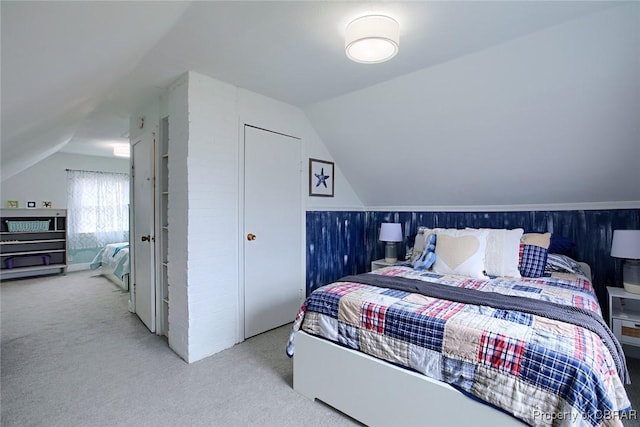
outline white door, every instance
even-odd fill
[[[293,321],[300,306],[303,288],[301,226],[302,214],[301,191],[301,143],[299,139],[251,127],[245,125],[244,200],[244,300],[245,324],[244,333],[247,338]]]
[[[133,285],[135,311],[138,316],[151,332],[155,332],[155,271],[154,242],[155,219],[154,202],[154,181],[155,133],[147,130],[133,145],[133,216],[134,220],[132,242],[133,249],[134,287]]]

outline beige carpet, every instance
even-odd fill
[[[282,327],[250,339],[241,344],[189,366],[170,350],[165,339],[151,334],[135,316],[127,311],[127,295],[106,279],[92,276],[90,272],[78,272],[62,276],[2,282],[1,287],[2,330],[1,369],[1,426],[352,426],[357,424],[331,408],[303,397],[292,389],[292,362],[284,353],[290,326]]]
[[[1,426],[316,426],[354,426],[358,423],[321,403],[311,401],[292,390],[292,361],[286,357],[284,350],[289,331],[289,325],[262,334],[204,360],[188,365],[169,349],[165,339],[151,334],[135,316],[127,311],[127,295],[106,279],[92,276],[92,272],[78,272],[62,276],[6,281],[1,284]],[[634,385],[627,388],[634,407],[640,408],[640,360],[628,359]],[[640,421],[625,421],[625,426],[640,427]]]

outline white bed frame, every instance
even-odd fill
[[[522,422],[498,410],[474,400],[447,384],[414,372],[308,334],[298,330],[295,337],[295,353],[293,359],[293,386],[296,391],[312,399],[318,399],[368,426],[455,426],[466,425],[499,427],[504,426],[523,426]]]
[[[129,291],[129,274],[125,274],[122,281],[118,276],[117,276],[112,273],[101,273],[102,275],[117,285],[125,291]]]
[[[293,359],[293,385],[295,390],[311,399],[318,399],[368,426],[455,426],[466,425],[499,427],[506,426],[521,426],[526,424],[494,408],[474,400],[447,384],[414,372],[308,334],[298,330],[295,337],[295,353]],[[580,263],[586,276],[591,280],[591,270],[588,264]]]

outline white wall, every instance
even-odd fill
[[[637,165],[640,154],[640,24],[640,2],[625,3],[541,31],[355,92],[316,104],[305,109],[314,127],[367,207],[410,207],[414,210],[460,207],[476,210],[489,206],[575,204],[582,203],[616,207],[619,202],[640,201],[640,169]]]
[[[238,106],[240,118],[240,122],[301,138],[303,143],[302,166],[302,187],[305,191],[305,204],[306,210],[362,210],[363,206],[348,180],[344,175],[339,163],[335,163],[335,186],[333,198],[321,197],[309,197],[308,192],[308,159],[313,158],[330,161],[335,161],[302,110],[296,107],[244,89],[238,89]]]
[[[20,200],[20,207],[26,207],[26,201],[36,201],[39,208],[43,201],[52,201],[53,208],[67,209],[67,169],[125,173],[129,173],[129,158],[114,158],[73,154],[58,152],[15,175],[1,182],[1,197],[4,208],[7,200]]]
[[[333,161],[323,144],[300,109],[233,86],[191,71],[171,85],[158,109],[151,107],[147,110],[167,111],[169,115],[169,201],[168,217],[169,231],[168,271],[169,291],[169,346],[188,362],[194,362],[231,346],[242,340],[240,297],[241,293],[240,252],[240,168],[244,123],[302,138],[302,188],[308,187],[307,162],[309,156]],[[362,209],[362,205],[337,166],[336,198],[306,198],[306,209],[332,209],[336,207]],[[300,279],[304,283],[304,254],[301,254]]]
[[[238,206],[238,127],[236,105],[236,87],[196,73],[190,73],[188,87],[188,108],[189,130],[187,163],[188,181],[188,251],[189,351],[189,362],[195,361],[229,347],[237,342],[238,304],[238,231],[239,227]]]
[[[168,320],[169,324],[168,339],[170,347],[185,360],[189,362],[189,329],[188,282],[189,273],[187,268],[188,256],[188,210],[189,206],[188,193],[187,143],[189,138],[188,113],[188,75],[185,74],[168,89],[167,96],[163,98],[169,118],[168,169],[168,189],[169,193],[167,220],[169,225],[167,258],[168,264],[167,272],[169,301]]]

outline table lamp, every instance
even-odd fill
[[[382,223],[381,225],[379,239],[381,241],[386,242],[385,251],[385,261],[389,263],[393,263],[397,262],[397,249],[396,242],[400,242],[404,240],[403,239],[401,224],[397,223]]]
[[[612,242],[611,255],[613,257],[626,259],[623,265],[623,285],[625,290],[631,293],[640,294],[640,230],[614,230]]]

